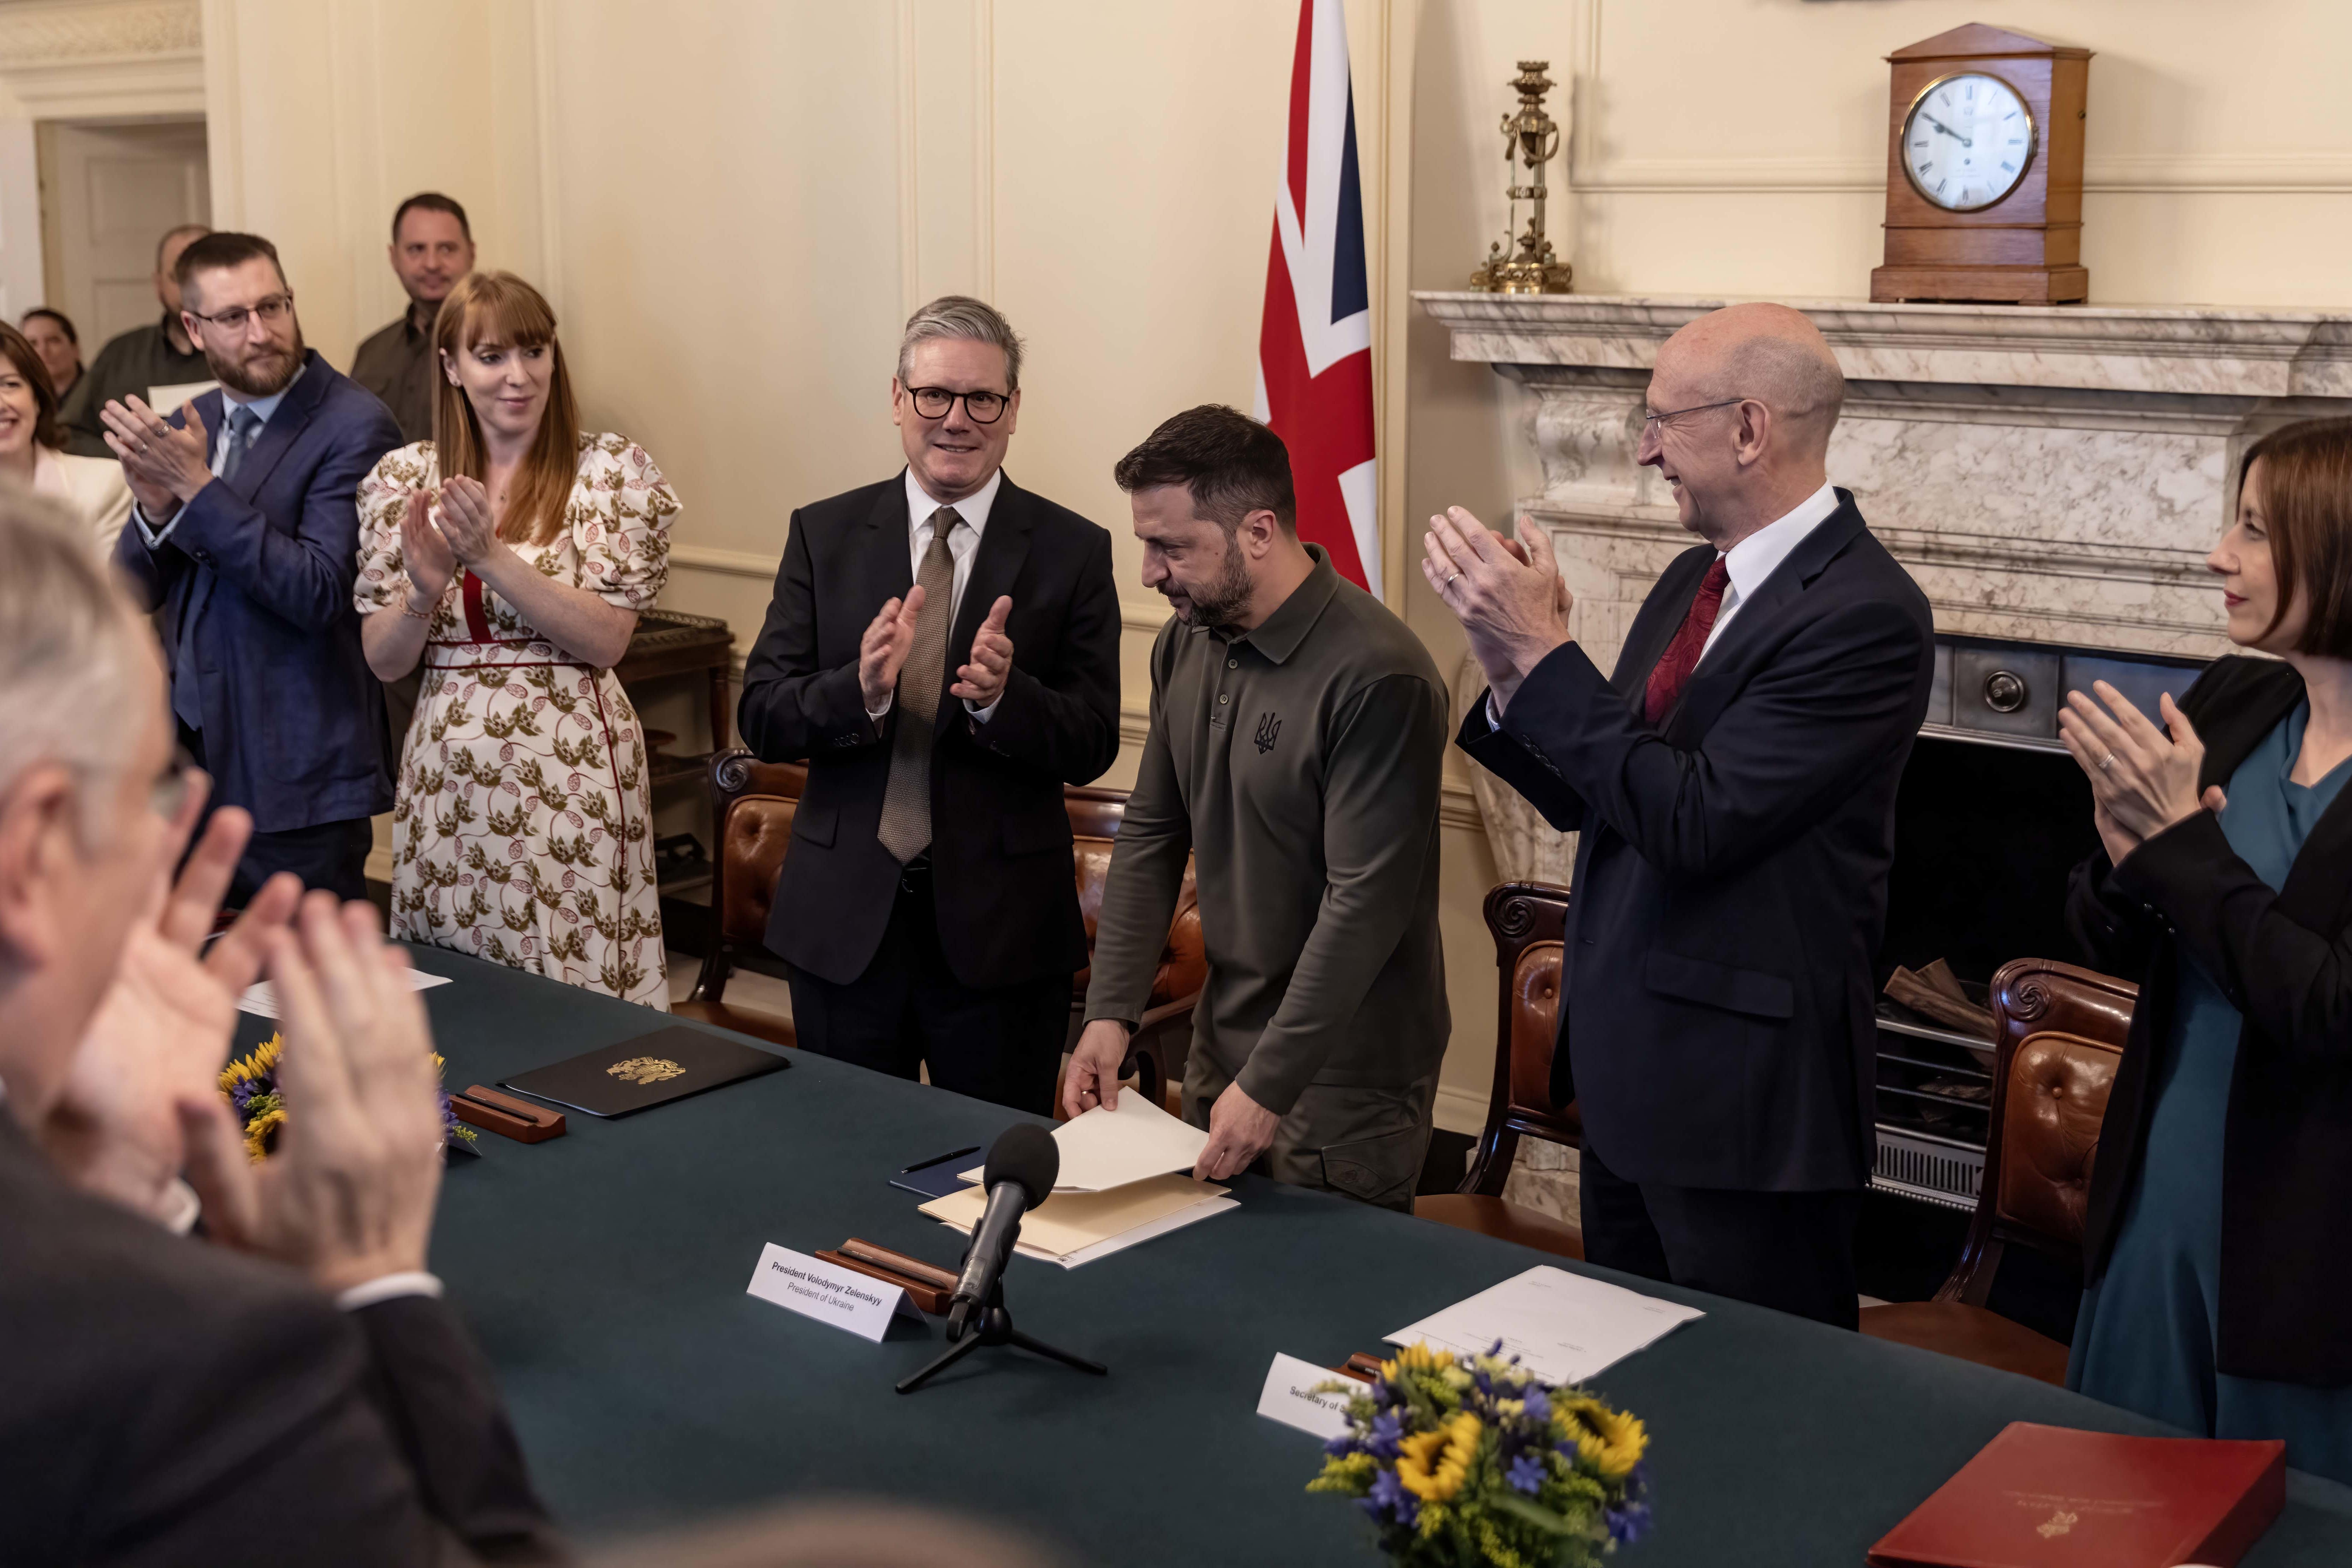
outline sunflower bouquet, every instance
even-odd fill
[[[1417,1343],[1382,1364],[1381,1377],[1370,1385],[1336,1382],[1318,1386],[1317,1393],[1351,1393],[1349,1432],[1328,1442],[1324,1469],[1307,1489],[1350,1496],[1379,1527],[1380,1545],[1395,1563],[1423,1568],[1589,1568],[1618,1544],[1634,1540],[1648,1524],[1643,1423],[1581,1390],[1549,1386],[1501,1353],[1499,1342],[1488,1354],[1463,1358]]]
[[[242,1125],[248,1159],[257,1163],[268,1157],[287,1120],[287,1110],[276,1079],[283,1050],[282,1033],[278,1033],[244,1058],[232,1060],[220,1073],[216,1085]],[[446,1089],[439,1092],[445,1144],[470,1147],[478,1136],[472,1128],[458,1121]],[[443,1058],[436,1052],[433,1059],[437,1073],[445,1065]]]

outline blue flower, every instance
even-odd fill
[[[1540,1426],[1549,1424],[1550,1413],[1548,1397],[1541,1387],[1531,1384],[1526,1390],[1523,1395],[1525,1413],[1529,1419]]]
[[[1636,1466],[1626,1479],[1623,1500],[1618,1507],[1603,1510],[1603,1521],[1612,1541],[1620,1543],[1629,1543],[1638,1539],[1650,1524],[1651,1510],[1646,1496],[1648,1490],[1646,1462]]]
[[[1518,1491],[1530,1495],[1538,1491],[1547,1474],[1547,1468],[1540,1457],[1533,1453],[1524,1453],[1510,1462],[1507,1478],[1510,1485]]]
[[[1403,1487],[1394,1470],[1382,1470],[1375,1479],[1369,1496],[1361,1500],[1368,1512],[1377,1520],[1387,1514],[1399,1525],[1410,1526],[1417,1522],[1419,1501]]]
[[[1401,1439],[1404,1434],[1402,1418],[1395,1413],[1383,1413],[1376,1415],[1371,1424],[1369,1436],[1363,1444],[1364,1451],[1377,1458],[1393,1460],[1399,1456]]]
[[[1326,1454],[1333,1458],[1345,1458],[1355,1450],[1356,1441],[1351,1435],[1343,1434],[1328,1438],[1323,1447]]]

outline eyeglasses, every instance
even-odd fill
[[[184,748],[175,745],[171,758],[151,786],[149,798],[151,808],[167,822],[175,822],[184,806],[194,784],[196,762]]]
[[[197,320],[232,333],[243,331],[250,318],[257,315],[266,325],[275,325],[291,310],[294,296],[289,292],[265,297],[250,308],[232,307],[211,316],[189,310],[187,313]]]
[[[1733,398],[1663,413],[1645,413],[1643,427],[1644,439],[1653,435],[1661,435],[1665,423],[1693,413],[1735,405],[1748,399]]]
[[[987,391],[958,392],[940,387],[919,387],[908,390],[919,415],[928,419],[946,418],[959,398],[963,402],[967,415],[975,423],[985,425],[996,422],[1009,405],[1010,396]]]

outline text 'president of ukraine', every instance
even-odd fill
[[[1853,1327],[1858,1321],[1852,1235],[1873,1159],[1874,961],[1884,929],[1897,784],[1928,700],[1934,660],[1927,601],[1826,477],[1827,445],[1843,398],[1843,379],[1827,344],[1804,315],[1779,305],[1744,304],[1697,318],[1659,348],[1638,457],[1672,486],[1683,526],[1705,542],[1672,562],[1633,620],[1613,677],[1605,680],[1568,629],[1571,599],[1542,531],[1524,521],[1513,544],[1458,508],[1431,521],[1423,574],[1464,625],[1491,688],[1460,728],[1462,747],[1527,797],[1557,829],[1580,832],[1564,951],[1553,1099],[1580,1102],[1581,1217],[1589,1261]]]

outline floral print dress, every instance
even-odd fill
[[[592,668],[541,637],[514,608],[461,565],[434,612],[424,653],[420,702],[400,751],[394,826],[393,934],[441,946],[666,1011],[667,986],[653,850],[646,743],[638,718],[612,671]],[[583,436],[564,525],[550,543],[513,546],[541,574],[633,611],[650,607],[667,581],[669,526],[680,505],[645,450],[615,435]],[[361,484],[358,612],[401,614],[409,592],[399,525],[411,491],[441,482],[429,440],[388,452]]]

